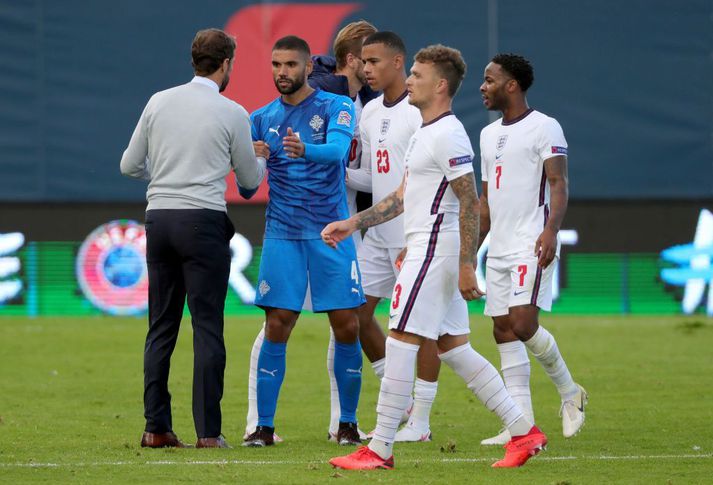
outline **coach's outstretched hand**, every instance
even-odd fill
[[[351,217],[350,219],[333,222],[327,225],[321,232],[321,236],[323,241],[332,248],[336,248],[338,243],[351,236],[351,235],[356,229],[356,225]]]
[[[459,271],[459,290],[463,298],[467,301],[475,300],[480,298],[485,295],[485,292],[481,291],[477,283],[477,279],[475,273],[475,267],[471,264],[465,264],[461,263]]]
[[[270,149],[269,145],[265,142],[260,140],[261,141],[254,141],[253,144],[256,157],[261,157],[266,159],[266,160],[270,158]]]

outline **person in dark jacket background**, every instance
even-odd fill
[[[348,168],[359,168],[361,156],[361,144],[359,136],[358,123],[363,106],[380,94],[369,87],[363,70],[364,64],[361,58],[361,50],[364,39],[378,30],[367,21],[361,20],[349,24],[338,32],[333,45],[334,57],[326,55],[312,56],[313,70],[308,79],[309,85],[336,94],[347,95],[354,101],[357,124],[349,154]],[[348,189],[347,194],[350,213],[370,207],[372,203],[370,194]],[[362,235],[358,234],[354,237],[357,249]]]

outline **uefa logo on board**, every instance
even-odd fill
[[[107,313],[117,315],[132,315],[146,312],[148,305],[148,276],[146,264],[146,233],[143,225],[131,220],[116,220],[103,225],[94,230],[85,240],[80,247],[76,262],[76,275],[82,292],[93,305]]]

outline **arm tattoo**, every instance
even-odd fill
[[[368,209],[356,214],[356,223],[359,230],[383,223],[393,219],[402,213],[404,209],[403,204],[403,195],[400,188],[387,196],[377,204]]]
[[[451,187],[458,199],[460,206],[459,217],[460,239],[460,264],[471,264],[475,265],[479,236],[479,202],[473,173],[469,173],[449,182]]]

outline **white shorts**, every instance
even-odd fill
[[[393,291],[390,308],[389,328],[415,334],[435,340],[442,335],[461,335],[470,333],[467,304],[458,291],[459,256],[420,256],[408,254],[405,260]]]
[[[363,242],[358,251],[358,261],[362,279],[362,287],[365,295],[381,298],[390,298],[394,288],[399,271],[394,264],[401,250],[401,249],[380,248]]]
[[[486,301],[484,313],[489,316],[497,316],[508,315],[510,307],[532,304],[546,311],[550,311],[552,302],[552,278],[558,262],[558,257],[546,268],[542,269],[537,266],[537,257],[529,253],[522,253],[514,255],[501,257],[488,257],[486,265]]]

